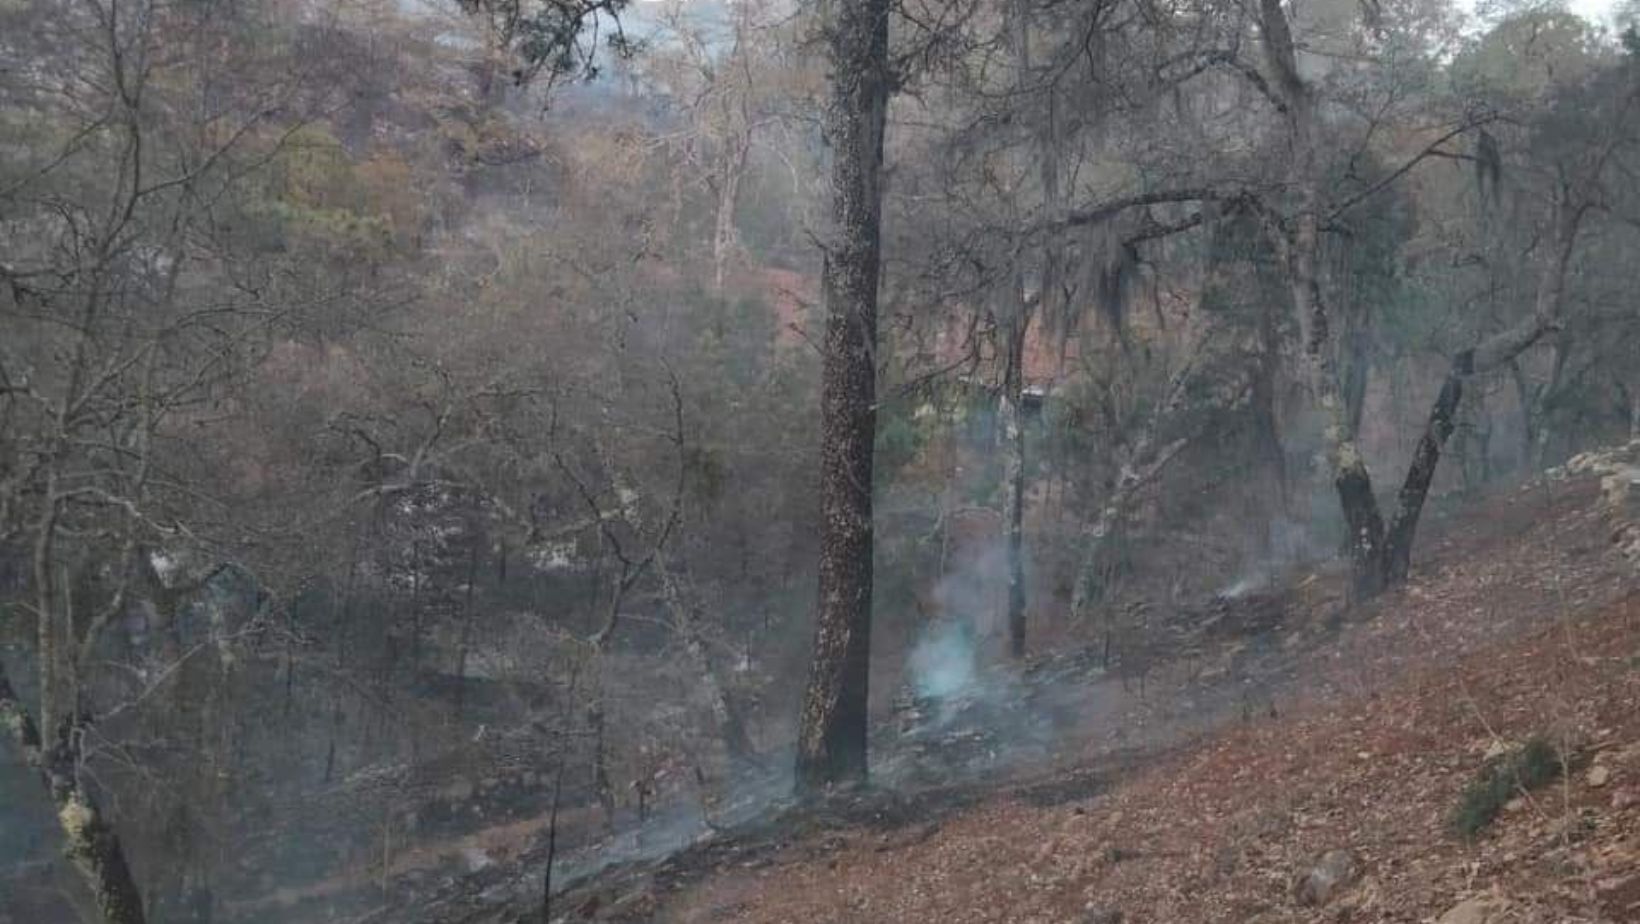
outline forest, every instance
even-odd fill
[[[1129,764],[1076,751],[1120,737],[1123,755],[1158,752],[1304,699],[1282,679],[1347,649],[1315,640],[1439,598],[1432,581],[1497,565],[1498,589],[1472,609],[1502,627],[1505,583],[1550,573],[1510,544],[1560,522],[1603,567],[1601,594],[1640,589],[1640,4],[1549,0],[0,0],[0,924],[735,920],[578,896],[618,872],[893,809],[930,819],[1052,765],[1060,779]],[[1434,920],[1423,916],[1055,915],[953,902],[942,921]],[[1575,528],[1553,484],[1602,476],[1610,515]],[[923,921],[911,913],[841,907],[743,919]],[[1540,610],[1568,614],[1599,596],[1557,570]],[[1448,668],[1473,648],[1404,636]],[[1569,781],[1589,743],[1557,747]]]

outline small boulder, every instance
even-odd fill
[[[1327,852],[1306,872],[1297,879],[1294,886],[1294,897],[1300,905],[1317,906],[1325,904],[1356,881],[1361,876],[1361,867],[1355,856],[1348,850],[1336,849]]]
[[[1605,787],[1611,778],[1611,771],[1605,765],[1597,763],[1587,771],[1586,781],[1589,786],[1595,788]]]
[[[1500,899],[1480,897],[1474,897],[1463,901],[1452,907],[1439,918],[1437,924],[1491,924],[1501,919],[1502,913],[1508,905]]]

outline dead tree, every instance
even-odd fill
[[[65,855],[87,885],[106,924],[142,924],[145,920],[142,900],[118,838],[92,793],[83,785],[80,774],[80,743],[86,731],[83,719],[76,714],[64,718],[55,742],[46,747],[30,714],[16,696],[0,664],[0,723],[9,731],[28,764],[37,771],[54,805],[66,843]]]

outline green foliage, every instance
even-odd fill
[[[607,28],[606,39],[611,51],[618,56],[628,56],[638,50],[639,44],[621,29],[620,15],[627,5],[627,0],[458,0],[465,13],[489,19],[502,43],[512,50],[519,62],[511,77],[520,85],[544,73],[548,81],[567,76],[581,76],[591,80],[599,74],[594,49],[583,42],[583,33],[597,34],[600,28]]]
[[[420,206],[415,197],[416,185],[406,163],[392,156],[356,162],[338,139],[320,125],[308,125],[285,138],[269,166],[262,190],[250,210],[270,221],[288,239],[305,239],[358,256],[383,256],[418,225]]]
[[[1509,801],[1519,794],[1537,788],[1555,779],[1560,774],[1562,763],[1557,749],[1543,736],[1534,736],[1519,749],[1488,762],[1466,788],[1451,820],[1453,832],[1466,839],[1473,839],[1493,821]]]
[[[912,401],[888,401],[880,407],[876,431],[874,469],[879,483],[891,479],[893,475],[916,460],[929,439],[928,428],[918,419],[916,406]]]

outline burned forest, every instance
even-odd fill
[[[0,924],[555,924],[559,922],[1640,922],[1640,2],[1602,0],[0,0]]]

